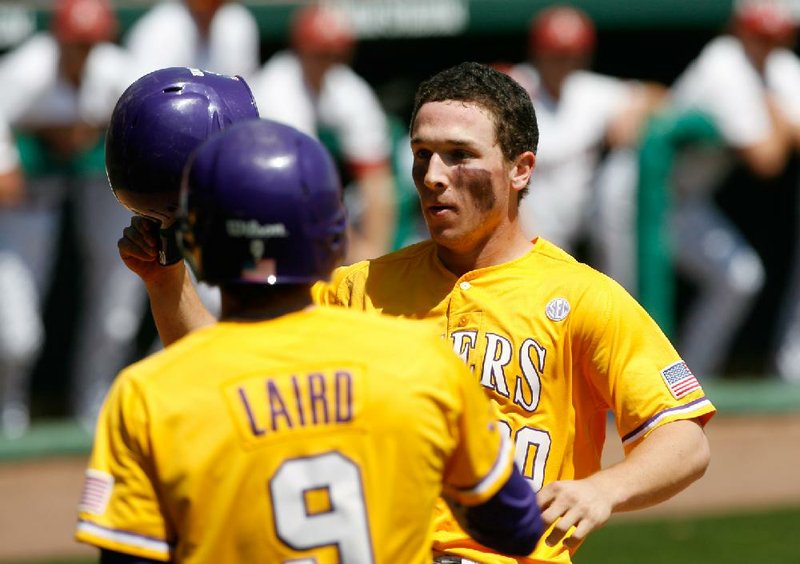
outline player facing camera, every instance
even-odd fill
[[[346,249],[346,218],[341,196],[341,185],[333,159],[319,142],[291,127],[268,120],[253,119],[240,122],[210,137],[190,158],[184,174],[181,188],[177,243],[198,279],[212,285],[227,286],[309,284],[327,278],[343,257]]]
[[[256,105],[249,87],[241,77],[221,75],[196,69],[173,67],[158,70],[143,76],[130,85],[119,99],[113,111],[106,137],[105,161],[109,183],[118,201],[132,212],[151,220],[159,227],[158,262],[163,265],[173,264],[181,259],[174,236],[174,227],[182,171],[191,152],[212,134],[239,120],[259,117]]]

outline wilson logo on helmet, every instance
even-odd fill
[[[257,238],[284,238],[289,236],[288,232],[284,224],[279,223],[263,225],[254,220],[247,221],[232,219],[226,221],[226,231],[229,236],[234,237]]]

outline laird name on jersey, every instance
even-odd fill
[[[239,382],[232,391],[236,394],[239,407],[249,424],[249,429],[254,437],[261,437],[269,433],[333,424],[345,424],[351,422],[354,414],[354,379],[351,370],[338,369],[325,372],[317,371],[304,374],[279,377],[259,378],[251,378],[244,382]]]

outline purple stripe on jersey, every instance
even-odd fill
[[[685,411],[686,409],[702,403],[709,403],[709,400],[704,396],[685,404],[666,409],[658,413],[649,419],[644,423],[631,432],[622,437],[622,441],[623,443],[627,441],[652,425],[656,421],[673,412],[678,411]]]

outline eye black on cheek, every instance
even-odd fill
[[[491,210],[494,206],[496,202],[496,197],[492,189],[491,174],[488,170],[482,169],[476,169],[463,166],[458,166],[456,169],[454,185],[458,188],[463,188],[469,193],[478,209],[485,212]]]

